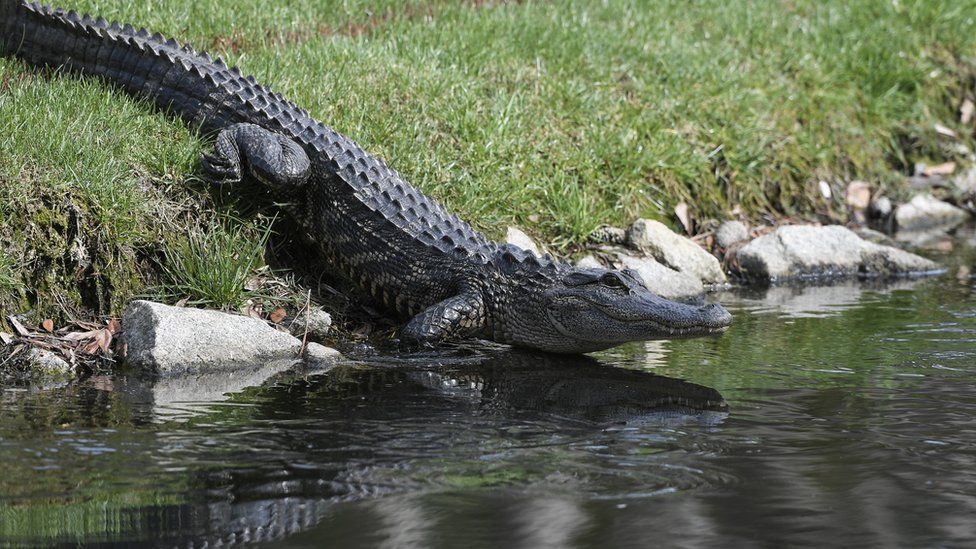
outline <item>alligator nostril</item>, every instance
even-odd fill
[[[732,323],[733,317],[721,304],[711,304],[702,308],[701,311],[706,320],[707,323],[714,327],[721,327],[728,326]]]

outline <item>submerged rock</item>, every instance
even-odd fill
[[[540,250],[536,243],[525,233],[518,228],[510,226],[507,230],[506,239],[506,243],[514,245],[531,252],[537,256],[541,256]]]
[[[127,362],[137,367],[151,368],[162,374],[171,374],[219,369],[232,370],[249,365],[277,360],[297,360],[303,342],[290,334],[276,330],[262,320],[218,311],[176,307],[137,299],[130,304],[123,317],[123,335],[126,346]]]
[[[708,252],[691,240],[675,233],[663,224],[654,220],[640,219],[633,224],[628,232],[628,241],[632,247],[650,255],[658,262],[664,266],[691,276],[705,284],[725,284],[727,280],[718,260]]]
[[[750,235],[749,230],[745,223],[735,220],[731,220],[722,223],[717,230],[715,234],[715,243],[720,249],[727,250],[736,244],[749,240]]]
[[[948,230],[964,222],[970,216],[966,211],[950,204],[937,199],[929,195],[920,194],[913,197],[911,201],[898,207],[894,213],[895,221],[898,231],[917,232],[936,230]]]
[[[939,265],[929,260],[894,247],[880,245],[863,240],[847,228],[840,226],[784,226],[771,233],[757,238],[739,250],[736,256],[741,274],[745,279],[776,281],[797,278],[843,277],[856,276],[883,276],[932,273],[941,270]]]

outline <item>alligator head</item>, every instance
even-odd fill
[[[604,349],[632,341],[700,336],[723,332],[731,323],[732,315],[722,305],[691,305],[662,298],[647,289],[636,272],[630,270],[584,269],[555,263],[528,273],[518,273],[508,279],[519,289],[508,292],[508,302],[495,310],[503,312],[495,319],[496,333],[501,329],[504,339],[515,345],[562,353],[580,353]]]

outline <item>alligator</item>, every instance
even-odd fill
[[[372,157],[350,139],[311,117],[308,112],[217,59],[160,34],[22,0],[0,0],[0,52],[21,58],[31,65],[52,67],[104,79],[134,96],[144,98],[215,140],[213,152],[201,158],[201,172],[215,184],[236,185],[248,180],[263,184],[299,226],[303,236],[315,242],[326,260],[405,322],[399,337],[413,344],[431,345],[450,339],[477,337],[521,347],[560,353],[580,353],[604,349],[630,341],[704,335],[722,332],[733,318],[720,304],[685,304],[664,299],[649,291],[634,271],[574,267],[567,262],[492,241],[414,187],[381,160]]]

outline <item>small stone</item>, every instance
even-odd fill
[[[864,275],[869,276],[886,276],[902,274],[927,274],[942,271],[939,265],[929,260],[894,247],[879,245],[863,240],[847,228],[840,226],[784,226],[771,233],[757,238],[739,250],[736,256],[741,274],[746,279],[776,281],[798,278],[851,277]]]
[[[920,194],[913,197],[911,201],[898,207],[895,211],[895,220],[898,230],[910,232],[932,230],[938,228],[946,231],[965,221],[969,216],[965,210],[936,199],[930,195]]]
[[[587,269],[594,268],[605,268],[596,257],[592,255],[588,255],[579,259],[576,264],[576,267],[581,268]]]
[[[750,236],[749,230],[746,224],[740,221],[735,220],[731,220],[722,223],[717,230],[715,234],[715,243],[720,249],[727,250],[738,243],[748,240]]]
[[[891,200],[888,197],[882,196],[871,201],[869,205],[869,213],[873,219],[885,219],[892,213],[893,207]]]
[[[340,361],[342,357],[340,352],[335,349],[324,346],[314,342],[310,342],[305,348],[304,357],[306,363],[309,367],[317,369],[330,368]]]
[[[330,314],[320,308],[311,308],[308,312],[302,311],[298,312],[289,327],[290,333],[296,337],[301,338],[307,333],[314,339],[325,339],[328,335],[330,331],[332,323],[332,319]]]
[[[852,181],[847,187],[845,195],[845,201],[847,205],[856,210],[866,210],[870,204],[871,195],[871,191],[869,183],[862,181]]]
[[[127,350],[127,362],[134,366],[153,369],[162,374],[178,374],[197,371],[224,370],[235,370],[274,360],[297,360],[302,341],[289,334],[275,329],[262,320],[218,311],[177,307],[136,299],[127,308],[122,320],[123,336]]]
[[[700,280],[693,276],[667,267],[650,257],[637,257],[619,252],[617,257],[619,264],[619,268],[633,269],[639,274],[646,287],[652,292],[664,298],[671,300],[693,298],[704,294],[704,288]]]
[[[537,245],[526,233],[515,227],[510,226],[507,230],[506,238],[506,242],[531,252],[538,256],[542,255]]]
[[[647,219],[639,219],[633,224],[628,232],[628,239],[630,246],[650,255],[658,262],[669,268],[688,274],[705,284],[725,284],[727,280],[718,260],[708,252],[691,240],[675,233],[662,223]]]
[[[28,354],[28,358],[30,366],[34,373],[40,374],[46,377],[57,377],[59,378],[70,377],[74,375],[74,368],[65,360],[53,352],[45,349],[35,348],[31,348]]]
[[[832,191],[829,183],[821,179],[818,184],[820,192],[824,199],[829,200],[832,198]]]
[[[601,226],[593,231],[590,235],[590,240],[597,243],[616,244],[624,244],[627,238],[627,234],[625,230],[621,228],[609,226]]]
[[[970,197],[976,196],[976,166],[974,166],[963,172],[953,179],[953,185],[963,196]]]

